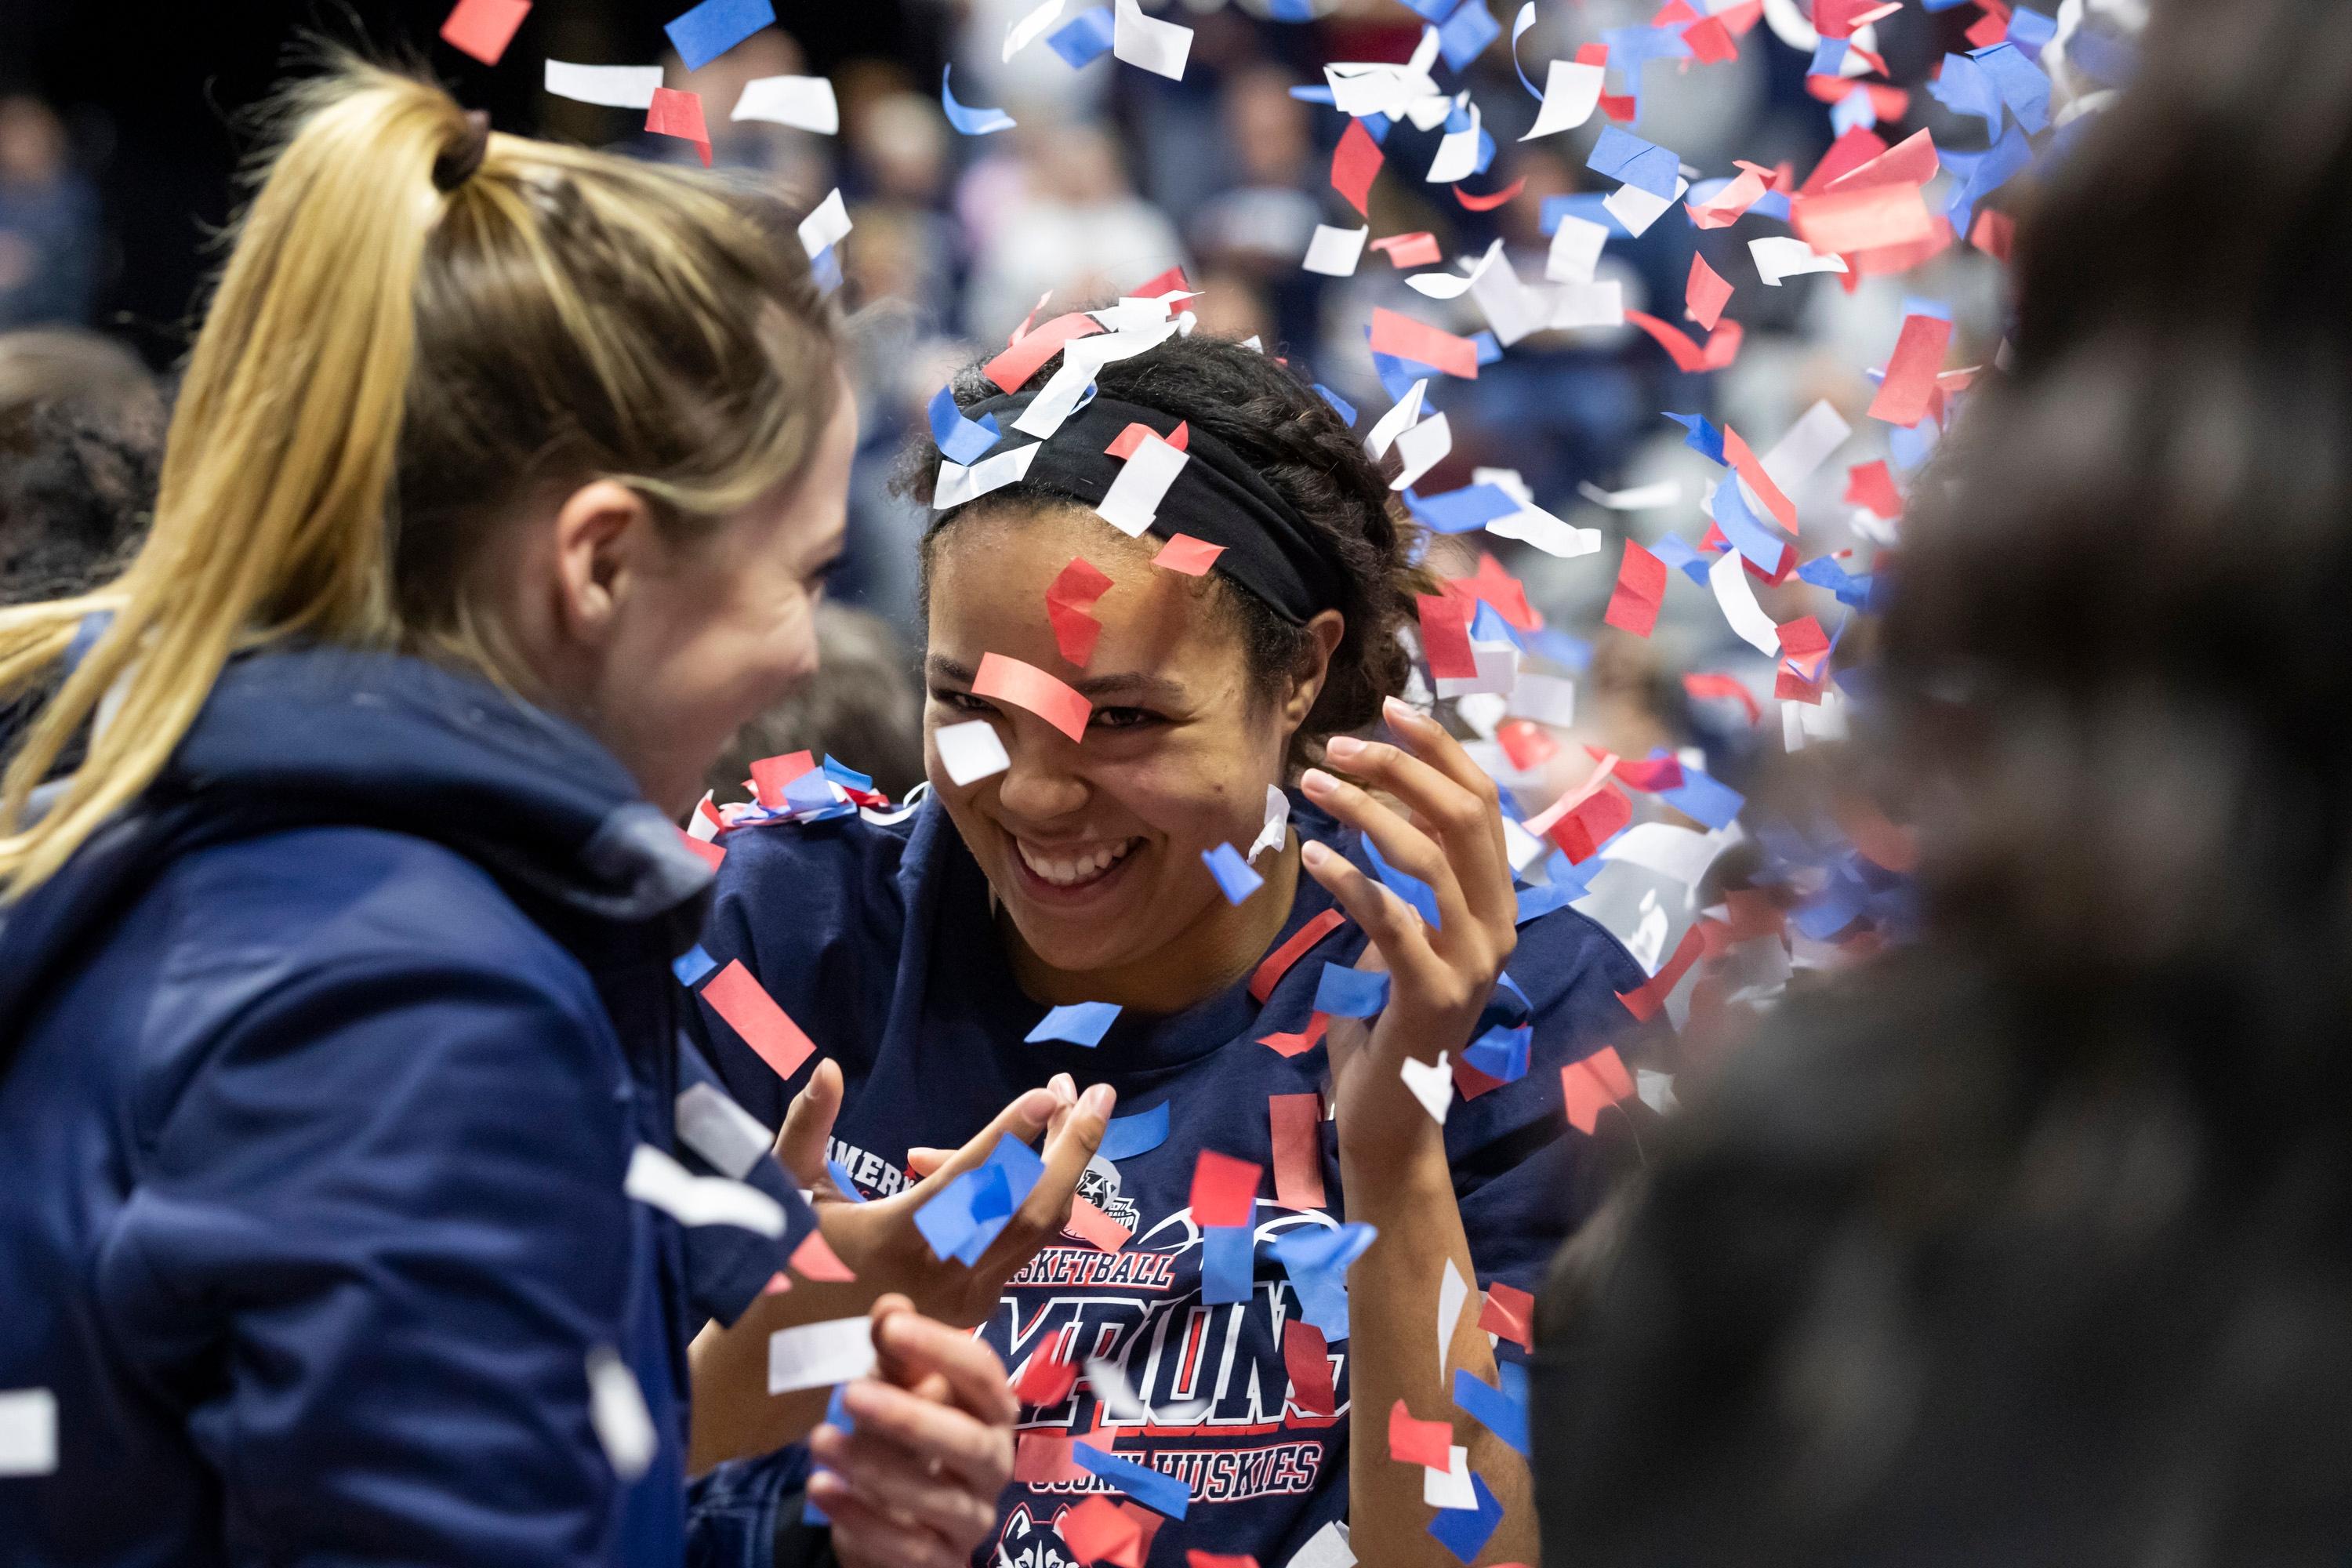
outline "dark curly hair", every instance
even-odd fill
[[[1395,634],[1415,614],[1414,595],[1436,590],[1420,565],[1422,533],[1389,489],[1388,473],[1324,399],[1286,363],[1240,343],[1197,332],[1101,368],[1096,378],[1100,395],[1158,410],[1212,434],[1265,478],[1319,537],[1338,570],[1345,630],[1317,701],[1290,744],[1293,772],[1315,763],[1329,736],[1366,728],[1378,718],[1383,699],[1404,690],[1412,658]],[[1210,601],[1232,619],[1240,636],[1255,693],[1269,699],[1311,654],[1311,634],[1286,621],[1259,596],[1213,573]],[[1087,505],[1087,500],[1055,486],[1024,480],[1003,487],[949,513],[923,542],[922,593],[927,609],[932,544],[945,527],[968,517],[1046,504]],[[937,446],[919,437],[906,453],[896,489],[928,501],[940,460]],[[960,406],[969,408],[999,393],[976,362],[956,374],[950,388]],[[1061,362],[1058,353],[1036,371],[1024,390],[1041,388]]]

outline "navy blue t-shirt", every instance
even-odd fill
[[[889,826],[853,817],[801,826],[780,823],[730,832],[707,948],[720,963],[739,958],[845,1074],[846,1091],[831,1152],[868,1197],[902,1191],[909,1148],[961,1146],[1016,1096],[1062,1072],[1118,1089],[1119,1119],[1167,1107],[1169,1135],[1156,1148],[1090,1169],[1080,1192],[1134,1234],[1115,1255],[1066,1235],[1017,1275],[982,1335],[1013,1369],[1059,1337],[1063,1352],[1120,1363],[1141,1402],[1155,1412],[1209,1401],[1181,1426],[1101,1418],[1120,1456],[1184,1478],[1193,1497],[1187,1519],[1158,1532],[1150,1563],[1181,1565],[1185,1549],[1250,1554],[1276,1568],[1327,1522],[1347,1515],[1347,1342],[1331,1343],[1339,1415],[1306,1415],[1292,1405],[1281,1331],[1301,1303],[1266,1243],[1298,1226],[1335,1227],[1344,1217],[1333,1124],[1319,1124],[1326,1210],[1293,1210],[1273,1201],[1269,1096],[1318,1092],[1328,1072],[1321,1044],[1286,1059],[1259,1038],[1306,1027],[1323,963],[1354,963],[1368,939],[1344,922],[1294,963],[1261,1008],[1244,981],[1172,1016],[1121,1015],[1097,1048],[1023,1040],[1047,1009],[1018,988],[992,919],[985,878],[939,803],[929,801]],[[1597,1148],[1566,1122],[1559,1068],[1606,1045],[1630,1043],[1637,1027],[1614,995],[1640,985],[1644,975],[1612,937],[1584,915],[1563,908],[1523,924],[1508,971],[1533,1005],[1532,1064],[1523,1079],[1453,1104],[1444,1132],[1477,1280],[1532,1289],[1552,1253],[1599,1201],[1603,1176]],[[1255,1213],[1255,1291],[1244,1304],[1202,1305],[1200,1231],[1188,1211],[1194,1161],[1205,1148],[1268,1166]],[[1054,1568],[1068,1560],[1053,1526],[1062,1512],[1108,1486],[1089,1476],[1078,1484],[1010,1487],[1004,1498],[1001,1559],[1017,1568]],[[775,1126],[807,1072],[783,1081],[709,1011],[718,1068],[742,1104]],[[1059,1406],[1023,1409],[1022,1429],[1085,1435],[1097,1419],[1084,1381]],[[1292,825],[1370,870],[1356,833],[1294,795]],[[1304,875],[1278,944],[1332,904],[1322,887]]]

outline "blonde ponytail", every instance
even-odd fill
[[[452,99],[427,82],[350,62],[289,96],[289,131],[247,213],[191,358],[171,427],[152,533],[122,578],[98,595],[0,610],[0,697],[37,682],[63,658],[85,615],[109,610],[112,622],[47,703],[0,782],[0,895],[16,896],[51,877],[98,826],[150,786],[192,724],[227,661],[240,650],[290,638],[418,650],[499,670],[469,582],[493,513],[535,483],[609,476],[638,487],[680,529],[738,509],[798,468],[833,398],[831,329],[796,245],[718,184],[597,153],[491,135],[478,170],[445,194],[434,174],[467,163],[481,134]],[[110,710],[61,795],[37,821],[26,821],[29,797],[105,700]]]

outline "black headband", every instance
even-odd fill
[[[1213,568],[1274,608],[1288,624],[1302,625],[1321,610],[1339,607],[1341,574],[1313,530],[1273,487],[1229,447],[1197,426],[1188,428],[1189,458],[1160,503],[1150,531],[1165,538],[1181,532],[1223,548]],[[1095,506],[1104,499],[1125,463],[1106,450],[1131,423],[1143,425],[1163,437],[1172,433],[1175,419],[1162,411],[1099,395],[1067,417],[1034,455],[1022,482]],[[996,395],[961,412],[968,420],[992,414],[1007,437],[990,455],[1017,448],[1021,435],[1011,428],[1037,395]],[[935,530],[950,513],[942,511],[930,525]]]

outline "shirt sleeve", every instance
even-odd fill
[[[309,1564],[572,1565],[606,1563],[624,1489],[591,1420],[587,1358],[598,1347],[625,1351],[636,1221],[622,1188],[631,1134],[625,1062],[584,974],[572,988],[502,969],[423,963],[280,983],[243,1013],[155,1121],[150,1161],[101,1257],[100,1295],[113,1331],[169,1395],[186,1401],[191,1437],[223,1478],[223,1532],[229,1561]]]
[[[1532,1292],[1557,1248],[1591,1215],[1606,1194],[1609,1163],[1596,1139],[1569,1126],[1560,1068],[1612,1045],[1631,1060],[1635,1040],[1647,1032],[1616,998],[1642,984],[1643,972],[1614,938],[1582,914],[1562,909],[1523,926],[1507,971],[1529,998],[1532,1028],[1528,1070],[1521,1079],[1455,1103],[1445,1126],[1459,1205],[1480,1287],[1501,1281]]]

